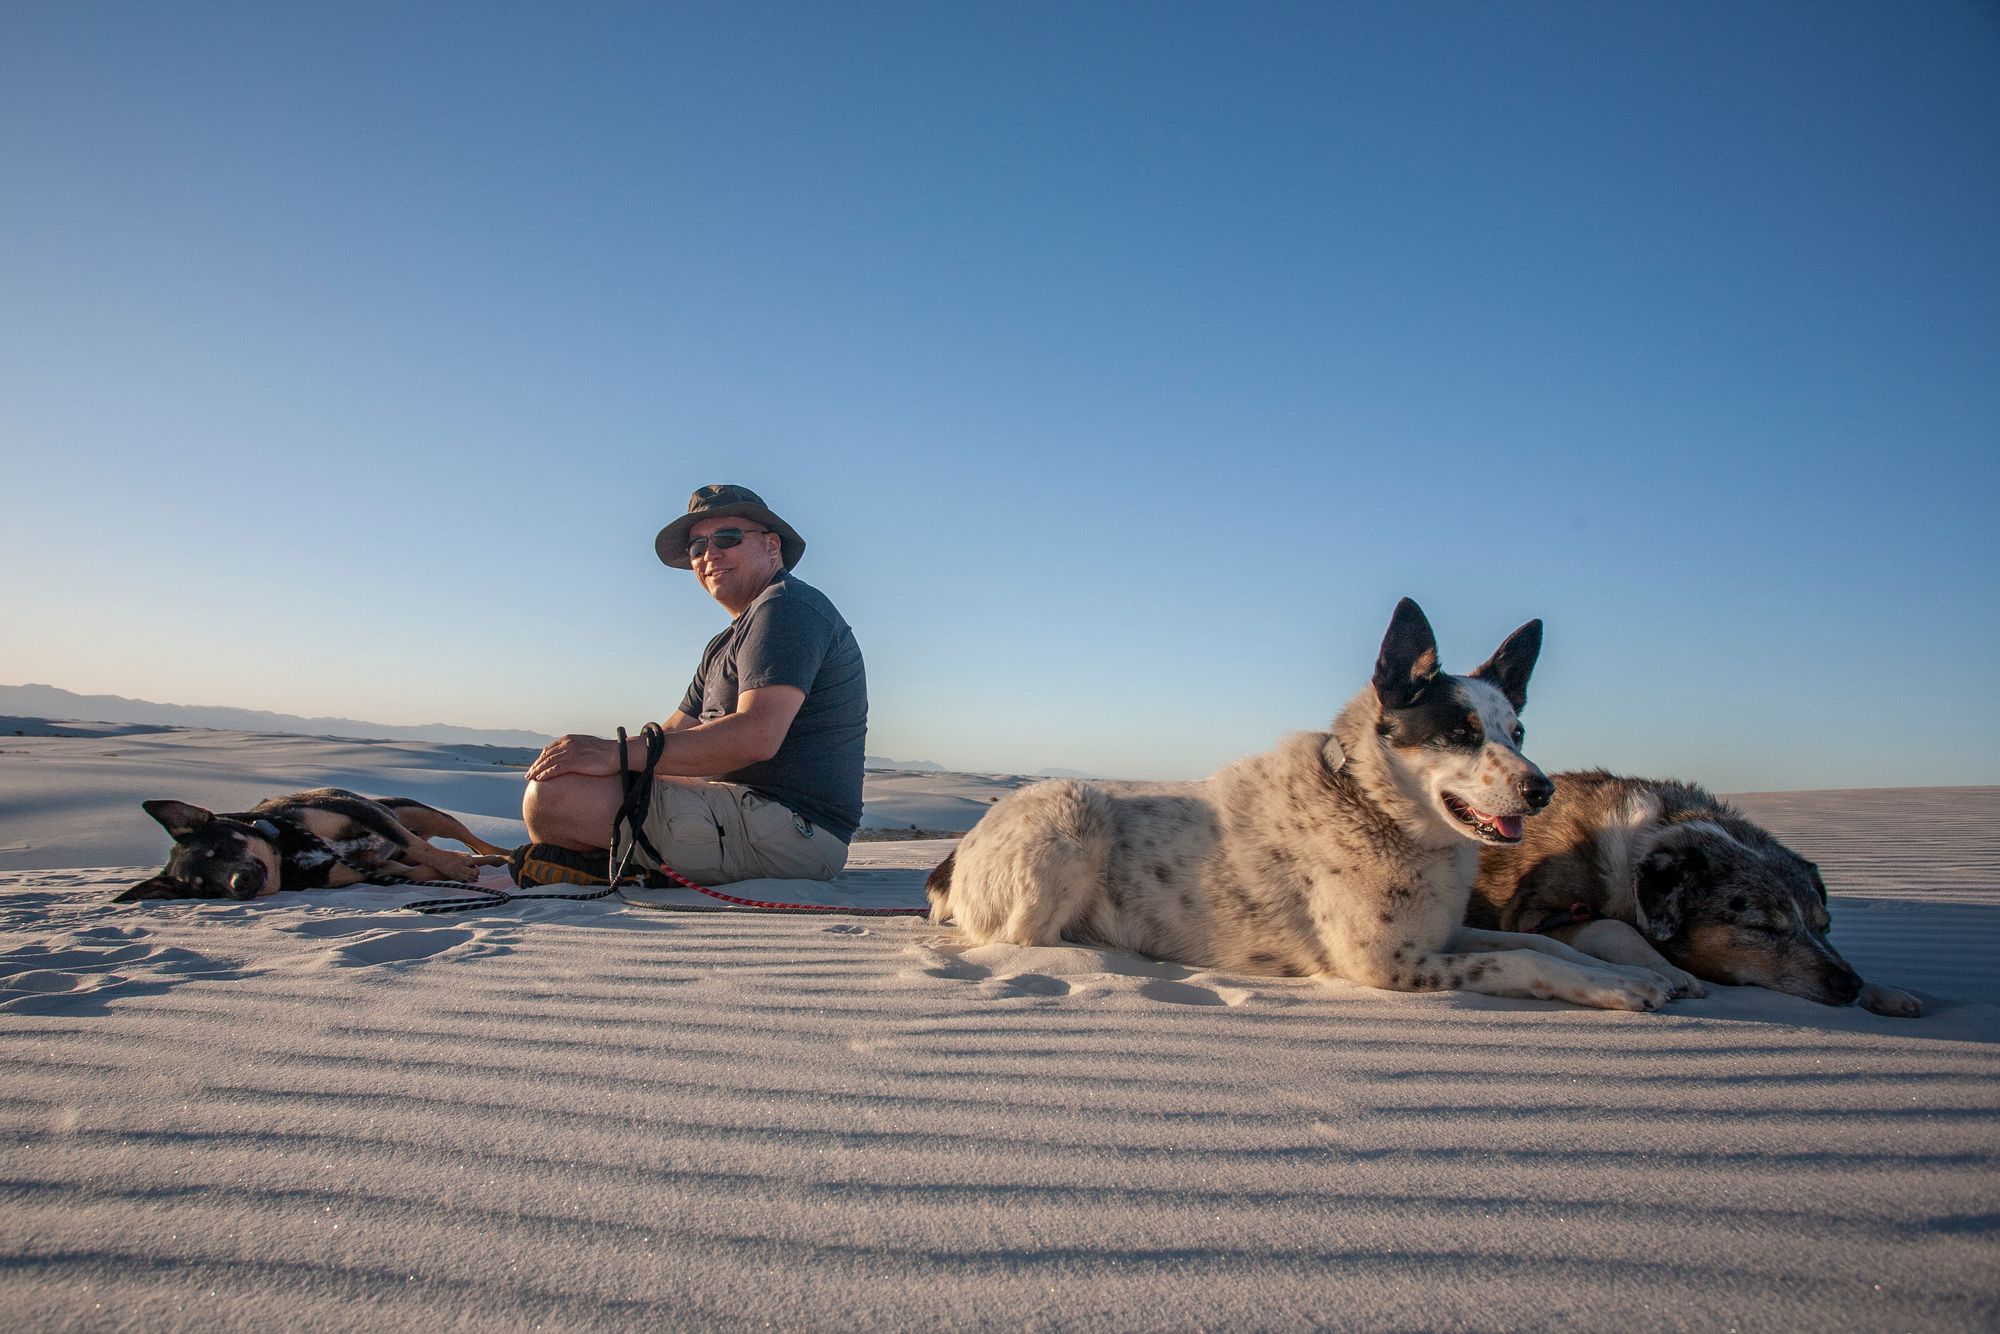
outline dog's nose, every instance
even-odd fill
[[[1825,979],[1826,990],[1832,995],[1834,1004],[1843,1005],[1851,1003],[1858,997],[1864,986],[1863,979],[1848,966],[1829,971]]]
[[[1533,810],[1539,811],[1546,807],[1553,798],[1556,790],[1554,782],[1539,772],[1522,776],[1519,787],[1523,798]]]

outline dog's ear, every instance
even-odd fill
[[[1471,674],[1472,678],[1485,680],[1499,688],[1516,711],[1523,709],[1526,701],[1526,687],[1542,647],[1543,625],[1539,618],[1525,624],[1508,637],[1489,659]]]
[[[1653,941],[1662,942],[1672,939],[1683,927],[1686,906],[1710,873],[1708,861],[1699,848],[1686,842],[1672,846],[1656,848],[1641,860],[1634,877],[1634,899],[1637,924],[1642,933]]]
[[[1824,906],[1828,904],[1828,891],[1823,879],[1819,868],[1816,863],[1807,860],[1806,865],[1810,880],[1816,892],[1820,902]]]
[[[156,799],[142,802],[142,808],[177,840],[213,821],[214,817],[208,810],[179,801]]]
[[[1372,684],[1384,710],[1412,707],[1439,674],[1438,652],[1434,633],[1421,608],[1412,599],[1404,598],[1398,603],[1380,649]]]
[[[150,898],[172,898],[185,896],[185,891],[178,883],[168,879],[162,874],[157,874],[132,886],[112,899],[113,903],[132,902]]]

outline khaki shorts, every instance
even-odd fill
[[[672,869],[704,886],[758,878],[830,880],[845,866],[848,846],[779,803],[737,784],[685,779],[657,779],[643,829]],[[642,845],[633,853],[634,864],[655,866]]]

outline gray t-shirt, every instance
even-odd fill
[[[717,777],[749,788],[780,803],[847,843],[861,820],[867,702],[864,662],[851,630],[826,596],[789,573],[781,573],[730,626],[710,641],[679,711],[704,723],[736,712],[739,693],[778,684],[805,690],[805,698],[775,757]]]

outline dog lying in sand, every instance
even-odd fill
[[[371,800],[338,788],[324,788],[265,800],[246,812],[219,814],[176,800],[149,800],[141,805],[175,839],[164,870],[116,896],[114,903],[156,898],[222,898],[243,900],[282,890],[341,887],[367,881],[476,881],[479,866],[504,864],[506,851],[479,839],[450,815],[404,797]],[[475,851],[475,857],[437,848],[426,840],[432,837],[453,838]]]
[[[1462,924],[1482,845],[1518,844],[1525,819],[1549,802],[1554,786],[1522,753],[1518,716],[1541,644],[1541,622],[1528,622],[1469,676],[1443,674],[1431,626],[1414,601],[1399,603],[1381,646],[1372,681],[1340,712],[1331,732],[1304,733],[1193,784],[1088,784],[1060,779],[1027,787],[998,801],[927,880],[934,922],[952,921],[974,942],[1099,944],[1189,963],[1280,975],[1328,977],[1396,990],[1461,989],[1498,995],[1555,998],[1604,1009],[1655,1010],[1678,991],[1671,980],[1647,968],[1609,965],[1546,937],[1468,928]]]
[[[1728,984],[1761,986],[1836,1007],[1854,1002],[1878,1014],[1910,1018],[1922,1012],[1919,999],[1892,987],[1866,984],[1829,941],[1827,890],[1816,866],[1701,787],[1678,782],[1617,777],[1600,770],[1556,775],[1556,799],[1529,827],[1521,844],[1485,847],[1466,919],[1474,927],[1544,932],[1600,959]]]

